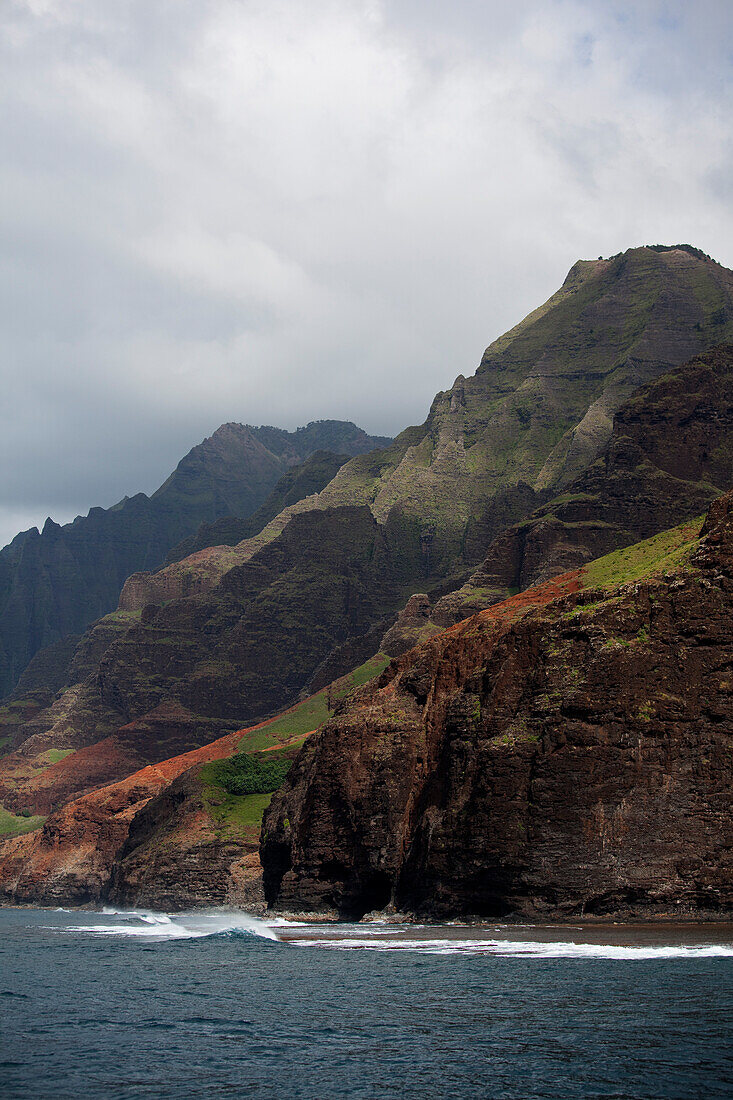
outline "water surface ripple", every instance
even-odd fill
[[[333,926],[266,924],[235,914],[184,914],[0,910],[0,994],[3,1022],[0,1092],[4,1098],[150,1097],[359,1098],[577,1098],[719,1098],[732,1096],[733,946],[729,929],[603,930],[489,927],[475,930],[381,925]]]

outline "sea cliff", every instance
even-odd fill
[[[617,587],[588,588],[546,605],[532,607],[526,593],[443,632],[394,661],[373,687],[364,688],[309,741],[263,820],[261,853],[267,901],[287,909],[334,910],[352,917],[389,906],[431,917],[550,917],[601,914],[651,916],[732,912],[733,893],[733,493],[713,502],[699,540],[671,548],[650,575]]]

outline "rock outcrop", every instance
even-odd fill
[[[168,554],[166,564],[181,561],[202,550],[218,546],[233,546],[256,535],[281,512],[304,499],[321,491],[356,451],[352,448],[350,455],[318,450],[300,464],[287,470],[279,480],[265,502],[248,517],[228,516],[211,523],[203,523],[195,534],[177,544]]]
[[[204,793],[200,766],[184,772],[143,807],[134,818],[125,840],[115,856],[104,898],[112,904],[168,910],[215,906],[238,906],[251,912],[264,909],[261,866],[258,851],[258,826],[236,830],[223,830],[212,814]]]
[[[0,842],[0,900],[15,904],[97,904],[101,902],[179,909],[200,905],[238,905],[251,909],[263,904],[258,842],[261,816],[267,797],[227,799],[227,793],[206,770],[214,764],[232,757],[261,727],[232,733],[205,746],[140,769],[120,781],[89,792],[52,813],[38,830]],[[248,755],[268,759],[277,748],[279,756],[291,759],[298,751],[274,740],[269,749]]]
[[[482,612],[393,661],[377,683],[347,703],[307,744],[264,818],[261,851],[268,902],[289,909],[332,910],[354,917],[390,905],[433,917],[518,915],[527,918],[611,914],[632,915],[731,914],[733,897],[733,492],[713,502],[700,539],[671,551],[657,572],[615,588],[588,589],[533,609],[530,591]],[[637,549],[637,563],[651,553],[655,543]]]
[[[431,607],[428,595],[423,592],[412,595],[392,626],[385,634],[380,643],[380,651],[391,657],[397,657],[439,631],[440,628],[431,621]]]
[[[212,739],[215,731],[209,730],[207,745],[170,757],[169,753],[199,739],[190,715],[172,706],[162,707],[114,736],[49,764],[48,758],[16,756],[14,777],[6,776],[3,798],[17,809],[26,801],[49,815],[31,819],[37,826],[23,835],[0,838],[0,903],[95,904],[102,902],[181,909],[199,905],[221,904],[262,907],[263,897],[258,847],[262,814],[273,790],[279,785],[305,739],[330,713],[339,700],[384,669],[387,659],[379,655],[271,720]],[[139,763],[155,751],[155,764],[139,768]]]

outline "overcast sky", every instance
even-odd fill
[[[691,242],[733,267],[732,7],[729,1],[559,0],[360,0],[281,2],[273,0],[4,0],[0,8],[0,307],[1,319],[0,544],[50,514],[60,522],[138,490],[153,491],[188,449],[227,419],[294,427],[320,417],[352,419],[372,432],[391,434],[424,418],[434,393],[474,370],[486,345],[556,290],[574,261],[646,243]]]

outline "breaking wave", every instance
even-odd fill
[[[230,911],[201,911],[170,914],[145,910],[124,910],[105,907],[99,915],[103,918],[102,922],[91,924],[74,924],[58,930],[67,933],[82,933],[102,936],[144,938],[157,941],[194,939],[219,935],[245,934],[277,942],[279,937],[268,923],[247,913]]]
[[[285,943],[295,947],[346,951],[409,952],[432,956],[488,956],[536,959],[662,960],[714,957],[733,957],[733,944],[729,942],[704,942],[704,931],[699,942],[650,942],[645,935],[640,942],[576,942],[571,939],[547,939],[539,928],[535,930],[535,938],[514,938],[507,927],[495,930],[461,929],[449,926],[404,925],[373,922],[358,925],[316,924],[277,917],[262,919],[241,911],[214,910],[167,913],[144,909],[121,909],[106,907],[89,921],[90,914],[75,913],[71,921],[55,927],[56,932],[162,942],[220,936],[236,937],[244,936]]]
[[[492,956],[555,959],[587,959],[632,960],[716,957],[733,957],[733,946],[717,944],[675,945],[670,944],[650,946],[533,941],[454,939],[372,938],[372,934],[368,937],[358,936],[298,938],[299,945],[340,950],[409,951],[431,955]]]

